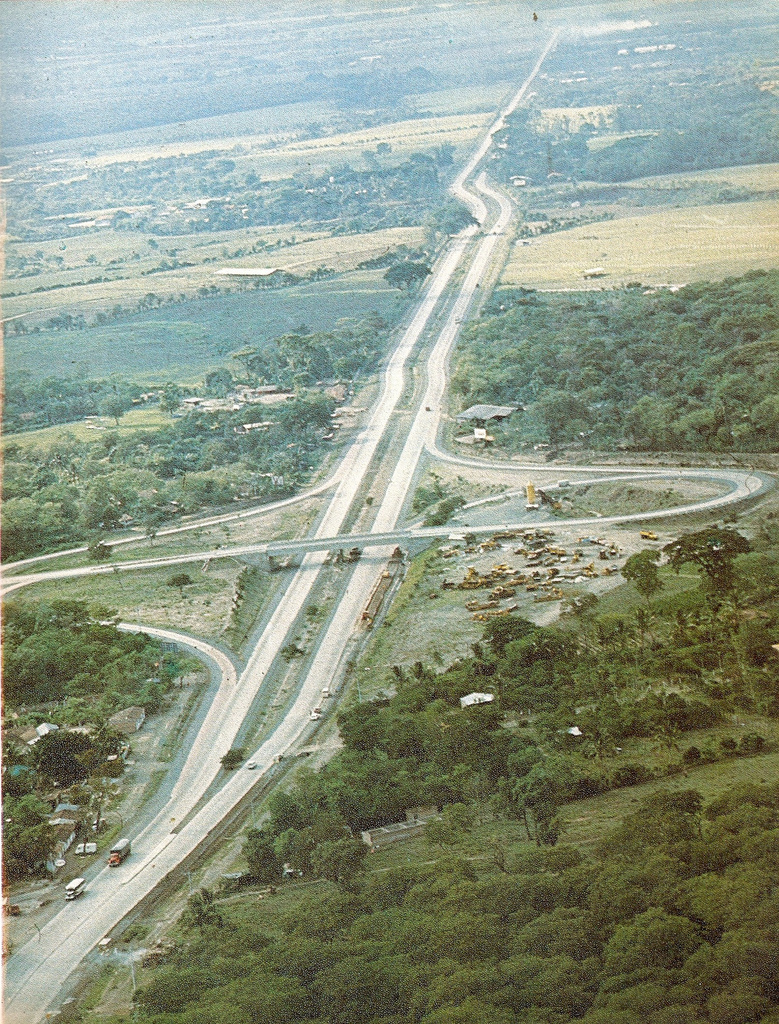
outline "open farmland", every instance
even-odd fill
[[[718,279],[779,265],[779,202],[773,199],[666,210],[584,226],[538,238],[529,245],[517,245],[503,274],[502,283],[546,290],[578,289],[620,286],[635,281],[653,285],[681,285],[694,281]],[[586,270],[601,267],[605,273],[596,280],[588,282],[582,278]]]
[[[285,104],[201,118],[192,118],[178,123],[173,132],[170,125],[154,126],[96,136],[88,136],[75,140],[55,140],[46,144],[45,151],[38,145],[14,147],[9,152],[13,159],[32,161],[46,156],[51,157],[62,166],[74,165],[74,150],[78,147],[82,157],[81,166],[95,167],[118,163],[156,159],[162,157],[180,157],[213,150],[225,151],[262,142],[287,138],[292,133],[313,122],[325,124],[339,121],[339,112],[332,103],[311,101]]]
[[[323,170],[342,160],[359,160],[366,148],[382,143],[391,145],[394,156],[430,149],[445,141],[466,149],[489,120],[491,111],[480,104],[480,110],[451,114],[445,94],[433,102],[442,110],[434,116],[421,117],[378,125],[370,128],[309,139],[295,139],[296,133],[288,128],[272,134],[226,136],[165,144],[132,146],[85,158],[60,156],[54,162],[62,180],[50,182],[47,187],[75,180],[73,174],[111,165],[149,161],[164,158],[182,158],[216,150],[231,157],[240,173],[254,172],[266,180],[291,176],[302,167],[308,170]],[[493,90],[498,103],[504,91]],[[475,105],[471,98],[466,100],[466,106]],[[418,101],[424,105],[424,95]]]
[[[146,408],[133,408],[124,413],[117,424],[109,417],[93,417],[88,420],[56,425],[35,430],[16,433],[5,437],[6,444],[13,444],[24,449],[53,444],[63,439],[72,437],[79,441],[94,443],[100,440],[102,431],[110,430],[112,434],[120,437],[140,431],[154,431],[171,423],[170,415],[162,411],[157,404]]]
[[[779,195],[779,164],[773,163],[751,164],[690,172],[642,177],[623,182],[612,182],[599,186],[601,191],[610,191],[618,202],[622,194],[638,198],[641,193],[661,199],[664,195],[673,194],[673,201],[677,203],[684,194],[698,196],[704,188],[717,202],[718,190],[722,190],[731,202],[734,197],[746,199],[775,198]],[[591,142],[609,141],[608,135]]]
[[[265,177],[281,176],[292,173],[302,165],[309,170],[331,166],[337,159],[353,160],[360,157],[366,148],[383,143],[391,144],[393,155],[407,155],[412,152],[426,150],[444,143],[467,149],[491,119],[491,112],[415,119],[377,126],[367,130],[346,133],[326,138],[291,142],[262,154],[257,162]]]
[[[69,376],[75,374],[100,377],[114,373],[151,382],[175,379],[185,383],[201,379],[203,372],[223,364],[229,353],[281,335],[304,324],[311,330],[330,330],[343,318],[360,319],[374,311],[393,324],[404,308],[404,299],[382,279],[383,270],[360,270],[322,281],[279,289],[261,289],[169,305],[82,330],[42,330],[37,333],[21,335],[6,344],[5,366],[10,372],[27,371],[36,376]]]
[[[221,232],[217,237],[200,235],[166,237],[154,250],[121,232],[110,232],[110,236],[80,236],[65,242],[67,263],[63,269],[7,281],[7,291],[13,293],[3,301],[7,320],[23,316],[26,328],[45,322],[52,317],[66,313],[91,319],[96,313],[110,311],[117,305],[134,306],[148,299],[148,305],[158,305],[162,299],[195,296],[200,289],[250,286],[250,282],[237,286],[235,279],[215,276],[219,269],[271,267],[300,276],[322,268],[332,272],[352,271],[361,263],[400,245],[416,247],[424,240],[423,228],[395,228],[362,234],[330,236],[323,233],[287,228],[282,230]],[[90,282],[90,267],[86,260],[106,258],[110,253],[117,266],[102,280]],[[50,250],[62,250],[62,244],[49,242],[39,246],[25,245],[23,249],[43,251],[45,261]],[[169,270],[156,270],[162,263],[172,262],[182,265]],[[376,286],[382,291],[387,287],[379,280]],[[342,316],[353,315],[346,309]]]
[[[232,597],[241,568],[236,562],[221,561],[209,567],[208,573],[201,573],[199,564],[188,574],[193,583],[180,589],[167,583],[177,573],[175,568],[147,570],[142,574],[112,574],[93,579],[78,580],[69,586],[68,597],[72,600],[84,600],[109,608],[123,620],[187,631],[212,641],[220,642],[230,621]],[[43,583],[29,592],[35,599],[52,600],[60,596],[60,586],[56,583]]]

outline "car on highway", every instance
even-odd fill
[[[255,770],[257,767],[257,762],[255,761],[249,761],[246,765],[246,769],[249,770]]]

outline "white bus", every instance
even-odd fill
[[[86,880],[83,878],[76,878],[67,883],[65,890],[65,900],[72,900],[82,895],[85,891]]]

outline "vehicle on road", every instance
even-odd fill
[[[72,900],[84,894],[85,891],[86,881],[83,877],[79,877],[72,880],[66,885],[65,894],[65,900]]]
[[[257,767],[257,762],[255,761],[249,761],[246,765],[246,769],[249,770],[255,770]]]
[[[121,864],[131,852],[131,845],[130,840],[126,838],[122,838],[111,848],[107,862],[109,867],[115,867]]]

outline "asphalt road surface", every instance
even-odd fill
[[[90,949],[196,849],[262,778],[276,761],[310,729],[310,710],[320,702],[322,688],[336,680],[345,649],[377,577],[376,561],[388,556],[398,534],[397,525],[424,449],[434,449],[446,381],[446,364],[451,346],[476,292],[477,285],[491,267],[499,234],[513,215],[508,199],[488,186],[482,175],[477,182],[478,195],[465,187],[507,114],[519,104],[557,38],[552,37],[525,83],[498,119],[452,187],[484,225],[489,215],[484,196],[501,211],[491,230],[477,239],[477,228],[468,229],[454,240],[436,264],[429,285],[385,370],[381,395],[367,423],[346,452],[334,477],[316,491],[336,488],[312,538],[299,544],[320,548],[306,552],[300,567],[293,573],[244,669],[237,679],[226,658],[223,679],[165,807],[139,835],[132,837],[133,853],[119,868],[105,869],[90,879],[86,895],[64,907],[41,931],[39,936],[12,954],[5,969],[6,1024],[35,1024],[67,989],[66,981]],[[318,578],[327,550],[359,542],[368,556],[354,567],[344,594],[319,643],[313,668],[308,672],[283,720],[250,757],[259,764],[257,771],[238,770],[207,800],[202,799],[220,772],[219,758],[231,745]],[[410,356],[467,254],[467,271],[449,315],[427,362],[427,387],[368,535],[340,534],[405,387],[405,372]],[[59,579],[273,550],[275,545],[265,544],[103,566],[94,566],[9,578],[5,593],[42,579]],[[763,486],[759,477],[747,473],[728,475],[732,488],[728,500],[740,500]],[[584,524],[652,518],[646,515],[572,521]],[[440,531],[403,531],[403,536],[441,536]],[[714,499],[689,508],[713,507]]]
[[[310,709],[318,702],[322,686],[332,679],[357,617],[372,588],[377,569],[366,561],[357,565],[345,593],[319,646],[315,671],[310,671],[286,717],[251,757],[259,764],[258,772],[236,771],[225,785],[199,808],[198,803],[219,772],[219,755],[230,746],[317,578],[325,557],[324,550],[307,553],[274,610],[245,670],[233,686],[222,685],[207,715],[167,805],[139,836],[133,836],[133,854],[118,868],[104,870],[90,880],[87,894],[63,907],[34,940],[12,954],[6,966],[6,1021],[10,1024],[34,1024],[63,990],[63,985],[86,954],[208,836],[253,787],[279,754],[283,754],[308,728]],[[474,239],[475,227],[457,236],[438,262],[418,308],[386,368],[381,395],[365,427],[346,452],[339,469],[336,490],[318,526],[315,539],[337,536],[356,498],[405,385],[405,369],[410,356]],[[383,523],[395,524],[425,443],[434,438],[438,415],[418,413],[412,429],[415,438],[403,457],[410,460],[393,478],[393,486],[379,507],[373,530],[379,534]],[[478,246],[456,304],[460,316],[470,302],[479,277],[489,264],[492,238],[486,236]],[[464,189],[464,181],[490,146],[487,137],[456,183],[455,190],[484,219],[488,214],[482,199]],[[445,382],[443,363],[430,362],[430,386],[442,393]],[[444,332],[448,339],[435,347],[443,357],[456,333],[451,315]],[[528,79],[512,101],[516,107],[553,43],[552,39]],[[16,590],[23,580],[13,579],[5,591]],[[181,559],[161,559],[154,564],[177,564]],[[508,207],[501,216],[511,216]]]

